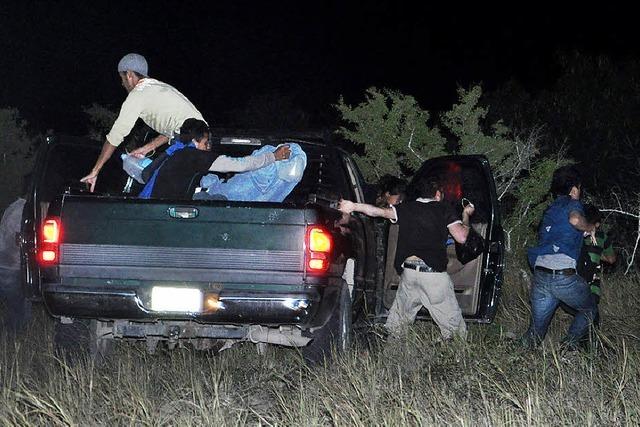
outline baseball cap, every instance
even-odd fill
[[[133,71],[138,73],[144,76],[148,76],[148,65],[146,59],[142,55],[134,53],[129,53],[122,58],[119,62],[117,68],[119,72]]]

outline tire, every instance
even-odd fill
[[[67,360],[72,361],[84,357],[87,351],[89,342],[89,321],[76,319],[72,323],[66,324],[57,320],[54,326],[54,350],[58,356]]]
[[[103,362],[112,354],[114,345],[112,326],[112,322],[107,322],[96,320],[90,320],[90,327],[89,353],[92,359],[97,362]]]
[[[56,353],[60,356],[69,360],[75,360],[88,356],[93,360],[99,363],[103,362],[111,353],[113,348],[113,340],[104,337],[110,333],[110,323],[96,320],[74,319],[73,323],[65,324],[58,321],[54,327],[54,346]]]
[[[309,344],[301,349],[302,356],[308,363],[315,364],[328,360],[335,354],[346,352],[351,347],[352,337],[352,305],[347,284],[343,281],[340,287],[338,299],[330,318],[325,325],[313,332],[313,339]]]

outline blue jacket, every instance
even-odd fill
[[[548,207],[544,213],[543,218],[538,231],[538,246],[528,249],[528,258],[530,266],[534,268],[537,257],[543,255],[564,254],[576,260],[579,258],[580,251],[583,239],[583,232],[578,230],[570,224],[569,219],[570,212],[575,211],[583,215],[583,207],[580,201],[574,200],[569,196],[560,196]]]
[[[153,173],[150,179],[146,182],[145,186],[141,192],[138,196],[139,198],[148,199],[150,198],[154,188],[158,174],[161,168],[169,157],[170,157],[176,152],[181,150],[185,148],[191,148],[195,147],[193,143],[185,144],[177,139],[173,144],[168,147],[165,151],[166,155],[159,165],[153,163],[147,167],[150,168],[155,168]]]

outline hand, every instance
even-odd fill
[[[98,173],[92,171],[90,174],[82,178],[80,181],[84,183],[89,184],[89,189],[93,194],[98,177]]]
[[[352,213],[355,209],[355,203],[352,202],[348,200],[340,200],[339,204],[338,205],[338,210],[346,214],[348,214]]]
[[[283,145],[279,147],[274,151],[274,156],[276,161],[288,159],[290,157],[291,151],[289,145]]]
[[[146,145],[143,146],[138,148],[129,153],[129,155],[133,156],[140,159],[145,157],[147,153],[151,151]]]
[[[463,208],[463,214],[465,214],[470,217],[471,216],[472,216],[475,211],[475,207],[473,204],[469,203],[468,205]]]

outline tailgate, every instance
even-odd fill
[[[88,279],[137,280],[239,283],[277,283],[300,284],[304,273],[304,247],[306,226],[315,216],[313,210],[288,208],[277,204],[251,203],[200,202],[174,204],[166,201],[123,198],[103,198],[87,196],[67,196],[63,201],[61,218],[63,231],[60,252],[59,273],[63,282],[76,278]]]

